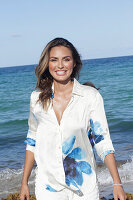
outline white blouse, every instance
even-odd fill
[[[58,122],[54,111],[52,105],[52,99],[49,107],[47,113],[43,108],[41,102],[36,102],[41,91],[34,91],[31,93],[30,104],[30,113],[28,121],[29,128],[26,141],[27,145],[26,150],[34,152],[35,160],[37,164],[37,173],[36,178],[39,177],[40,182],[44,188],[52,192],[60,191],[65,187],[69,188],[69,189],[78,191],[80,195],[81,194],[87,191],[88,193],[92,191],[97,184],[95,160],[94,157],[93,148],[95,148],[98,155],[104,161],[105,156],[110,153],[114,153],[114,149],[110,137],[108,126],[104,109],[103,99],[99,92],[94,88],[80,84],[75,78],[72,93],[72,97],[68,105],[63,114],[60,124],[60,126]],[[54,96],[54,82],[52,86],[53,92],[53,98]]]

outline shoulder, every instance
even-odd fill
[[[93,102],[91,103],[98,101],[103,101],[102,95],[100,93],[97,89],[91,86],[83,85],[82,84],[78,82],[77,86],[82,95],[86,100],[88,102]]]
[[[42,92],[38,89],[37,89],[35,90],[34,90],[31,92],[30,99],[31,102],[34,103],[38,100],[39,96],[39,94]]]
[[[99,93],[97,89],[91,86],[84,85],[80,84],[80,86],[84,96],[89,95],[94,95],[94,96],[98,94],[96,93]]]
[[[84,85],[80,83],[77,81],[77,86],[80,91],[81,91],[82,95],[86,97],[89,96],[93,96],[94,97],[98,95],[99,94],[100,94],[98,90],[95,88],[91,86]]]

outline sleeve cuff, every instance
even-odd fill
[[[34,153],[35,147],[34,146],[30,146],[28,143],[26,146],[26,150],[28,150]]]
[[[27,139],[23,142],[27,144],[26,146],[26,150],[28,150],[34,153],[35,146],[36,144],[36,140],[35,140],[31,138],[25,138]]]
[[[114,151],[116,150],[108,150],[104,152],[103,152],[100,157],[102,158],[100,159],[104,162],[105,157],[109,154],[112,153],[116,152]]]
[[[35,146],[36,145],[36,141],[34,139],[30,138],[27,137],[25,141],[23,142],[30,145],[31,146]]]

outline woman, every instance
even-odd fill
[[[79,74],[82,65],[79,54],[73,45],[65,39],[61,38],[56,38],[49,42],[43,51],[38,65],[35,70],[37,81],[36,90],[31,93],[30,103],[29,128],[26,141],[27,145],[26,150],[25,164],[21,187],[20,200],[29,199],[28,179],[30,175],[35,159],[37,166],[35,185],[35,193],[37,200],[90,200],[99,200],[99,195],[97,183],[95,163],[93,152],[94,147],[101,158],[106,164],[112,176],[114,182],[113,186],[115,199],[125,200],[126,196],[123,190],[116,166],[114,155],[114,149],[110,137],[104,109],[103,101],[99,92],[94,88],[82,85],[75,79]]]

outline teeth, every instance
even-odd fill
[[[60,74],[64,74],[66,72],[64,71],[57,71],[56,73]]]

